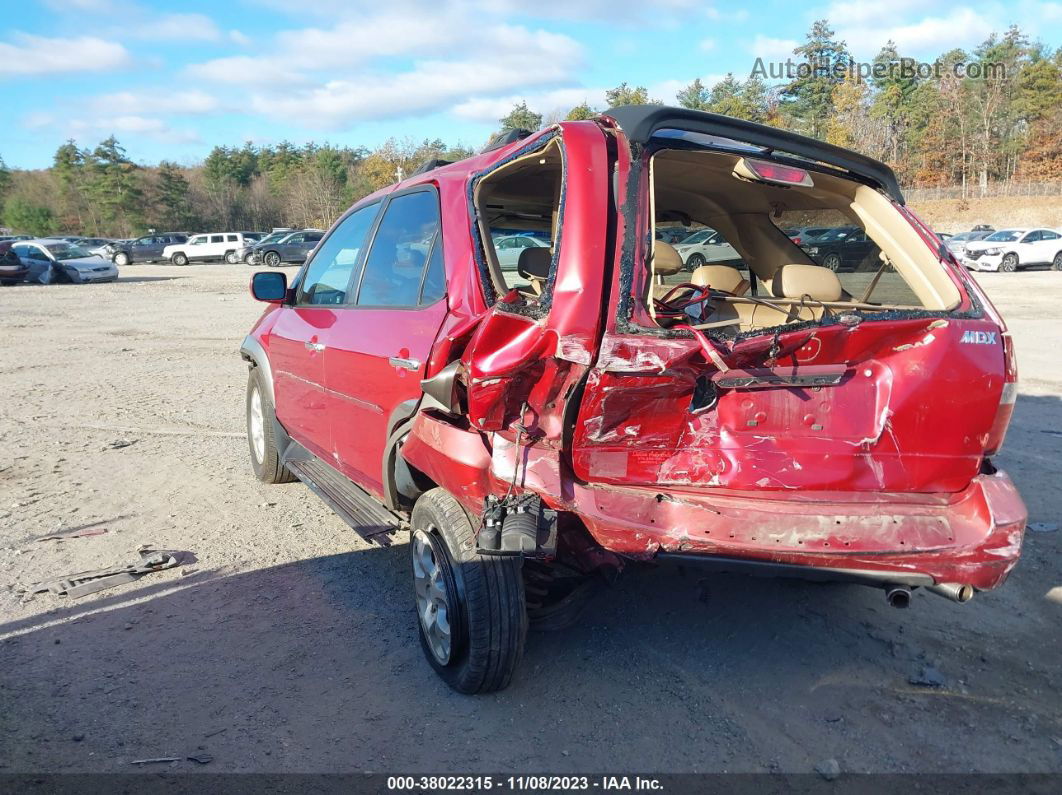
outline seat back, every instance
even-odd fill
[[[782,266],[775,272],[771,285],[771,291],[774,296],[796,299],[807,297],[815,301],[831,302],[841,300],[843,292],[841,283],[835,272],[821,266],[794,263]]]
[[[541,295],[543,288],[548,277],[552,259],[551,249],[544,247],[524,248],[520,255],[517,264],[517,270],[520,276],[528,280],[536,295]]]
[[[714,289],[730,293],[734,295],[743,295],[747,292],[751,285],[737,269],[726,265],[703,265],[694,270],[690,281],[697,286],[709,286]]]

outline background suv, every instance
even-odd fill
[[[123,266],[137,262],[151,262],[163,259],[163,251],[166,246],[176,243],[184,243],[187,239],[187,235],[183,233],[163,233],[148,235],[128,241],[118,241],[105,247],[101,253],[105,256],[109,256],[116,265]]]
[[[209,233],[193,235],[186,240],[165,247],[161,254],[161,258],[179,266],[185,265],[192,261],[223,260],[231,264],[238,262],[237,251],[247,245],[250,240],[257,239],[258,233],[244,232],[227,232],[225,233]]]
[[[262,243],[253,250],[254,262],[264,264],[270,267],[276,267],[284,263],[293,263],[302,264],[324,235],[323,230],[309,229],[289,233],[274,241]]]

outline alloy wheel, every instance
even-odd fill
[[[828,254],[823,261],[823,265],[830,270],[836,272],[840,269],[841,263],[840,257],[836,254]]]
[[[279,255],[275,252],[268,252],[264,258],[264,262],[267,266],[272,267],[276,267],[280,265],[280,259]]]
[[[427,530],[419,529],[414,531],[411,539],[412,549],[412,563],[418,615],[423,633],[432,654],[441,665],[448,664],[452,650],[452,638],[451,619],[453,612],[452,598],[445,579],[443,567],[446,563],[439,558],[445,554],[440,544],[431,533],[432,527]]]
[[[250,404],[249,425],[249,432],[251,437],[253,453],[258,464],[263,461],[265,453],[265,423],[260,390],[256,387],[252,391]]]

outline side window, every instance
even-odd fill
[[[1043,240],[1058,240],[1061,236],[1059,234],[1049,230],[1044,230],[1041,234]]]
[[[1041,238],[1041,233],[1038,231],[1034,231],[1025,235],[1020,242],[1025,243],[1031,243],[1039,241]]]
[[[191,238],[188,242],[189,245],[199,245],[204,243],[206,239],[204,236],[198,236]]]
[[[145,237],[139,239],[135,241],[134,246],[150,246],[154,242],[154,238],[150,237]]]
[[[224,243],[224,235],[213,235],[209,238],[211,243]]]
[[[354,279],[355,269],[368,234],[379,208],[377,203],[359,209],[350,214],[332,233],[319,249],[308,265],[302,279],[297,303],[304,305],[339,305],[348,303],[348,290]]]
[[[437,234],[432,250],[421,291],[419,305],[430,305],[445,295],[445,276],[442,239]]]
[[[303,242],[304,238],[304,234],[296,234],[281,242],[285,244],[294,244]]]
[[[364,306],[390,306],[411,307],[417,305],[424,268],[439,226],[439,207],[435,191],[419,191],[399,196],[389,201],[372,243],[363,272],[356,304]]]
[[[239,240],[238,235],[234,234],[230,234],[226,235],[226,242],[238,242]]]
[[[318,242],[323,238],[324,233],[320,232],[314,232],[310,233],[306,233],[303,237],[303,242]]]

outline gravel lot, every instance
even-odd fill
[[[887,608],[882,592],[854,586],[806,584],[656,569],[636,572],[597,597],[580,625],[562,633],[532,634],[514,686],[498,695],[470,698],[451,693],[423,660],[416,638],[404,542],[385,550],[367,546],[302,485],[264,486],[250,472],[243,430],[245,371],[237,346],[261,309],[247,296],[248,267],[129,266],[115,285],[0,288],[0,772],[132,771],[131,760],[174,756],[173,770],[248,771],[592,772],[765,771],[808,772],[831,757],[846,771],[943,772],[1062,771],[1062,532],[1028,533],[1023,559],[1005,587],[962,606],[919,592],[907,612]],[[1033,522],[1062,522],[1058,467],[1062,454],[1062,365],[1058,310],[1062,273],[1031,272],[980,277],[1015,334],[1023,384],[1016,415],[1000,462],[1023,490]],[[144,544],[194,553],[194,563],[74,601],[47,594],[27,598],[16,585],[134,560]],[[59,541],[38,538],[84,525],[107,529],[105,534]],[[205,768],[185,758],[196,753],[214,757]]]

